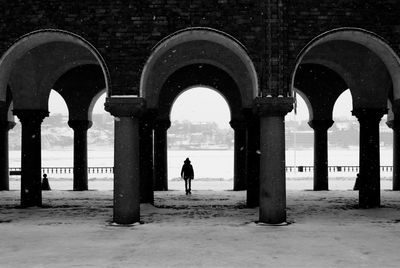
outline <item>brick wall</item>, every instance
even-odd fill
[[[374,32],[387,39],[396,51],[400,51],[400,13],[398,0],[377,1],[373,0],[340,0],[336,1],[324,0],[149,0],[132,1],[118,0],[109,1],[87,0],[73,1],[14,0],[10,1],[2,1],[0,11],[0,54],[3,54],[14,41],[21,36],[35,30],[49,28],[67,30],[83,37],[100,51],[110,71],[113,90],[113,94],[137,94],[142,68],[151,51],[152,47],[163,38],[176,31],[193,26],[211,27],[225,32],[236,38],[246,47],[259,75],[261,88],[264,93],[287,94],[289,79],[296,56],[306,43],[319,34],[331,29],[345,26],[360,27]]]
[[[302,48],[313,38],[325,32],[336,28],[345,27],[358,27],[375,33],[387,40],[392,48],[398,53],[400,52],[400,22],[399,18],[400,12],[400,6],[398,0],[387,0],[383,1],[369,0],[340,0],[336,1],[324,0],[308,0],[302,1],[292,0],[288,0],[288,30],[290,38],[289,55],[291,65]]]

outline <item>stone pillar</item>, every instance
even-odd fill
[[[24,110],[22,109],[18,110],[16,108],[13,112],[20,120],[22,128],[21,165],[21,207],[42,206],[41,176],[41,124],[44,118],[48,116],[48,111],[40,110]]]
[[[379,138],[379,123],[382,117],[387,111],[386,109],[364,109],[360,108],[352,111],[352,114],[357,117],[360,125],[360,141],[359,164],[360,168],[359,205],[360,208],[365,208],[380,207],[380,161]]]
[[[168,191],[168,170],[167,147],[167,131],[171,124],[170,120],[166,119],[158,119],[155,121],[154,132],[154,190],[159,191]]]
[[[5,190],[9,190],[9,153],[8,138],[8,134],[9,130],[13,128],[15,126],[15,122],[7,121],[0,121],[0,191]]]
[[[387,124],[393,131],[393,171],[392,190],[395,191],[400,191],[400,138],[400,120],[396,119],[394,120],[388,121]]]
[[[400,100],[395,100],[392,102],[392,106],[393,120],[388,121],[387,124],[393,131],[393,169],[392,190],[395,191],[400,191],[400,136]]]
[[[235,119],[230,122],[231,127],[234,129],[234,185],[233,190],[236,191],[246,190],[246,159],[246,125],[243,119]]]
[[[153,130],[154,120],[152,115],[148,113],[141,118],[140,125],[140,168],[141,166],[140,173],[141,171],[140,179],[141,177],[140,185],[141,199],[141,203],[149,203],[154,204],[153,177]]]
[[[247,125],[246,138],[246,182],[247,186],[246,199],[246,203],[247,207],[255,207],[259,206],[259,182],[260,160],[260,156],[259,152],[260,148],[260,122],[259,117],[250,112],[246,116]]]
[[[110,97],[106,99],[105,110],[111,113],[115,118],[114,164],[114,195],[113,218],[114,222],[120,224],[131,224],[140,221],[140,188],[139,134],[139,120],[138,118],[145,108],[145,101],[141,98],[126,96],[128,97],[120,97],[116,98]]]
[[[293,98],[275,97],[255,98],[255,106],[260,116],[260,150],[261,154],[260,159],[260,196],[259,221],[264,223],[277,224],[286,222],[286,200],[285,167],[285,137],[284,116],[292,110],[293,102]]]
[[[74,158],[73,181],[73,191],[83,191],[88,190],[88,170],[87,147],[87,131],[92,125],[92,121],[86,120],[69,120],[68,124],[74,131]]]
[[[313,186],[314,191],[329,190],[328,183],[328,140],[327,131],[333,124],[333,120],[328,119],[317,120],[315,119],[309,122],[310,127],[314,129],[314,188]]]

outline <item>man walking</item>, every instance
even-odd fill
[[[185,181],[185,187],[186,195],[191,194],[191,181],[194,177],[194,171],[190,161],[189,158],[185,158],[187,159],[185,160],[181,170],[181,176]]]

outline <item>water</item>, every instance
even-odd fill
[[[232,189],[233,185],[233,151],[222,150],[186,151],[182,151],[168,150],[168,176],[170,189],[181,188],[182,183],[178,180],[183,162],[188,156],[194,167],[196,183],[202,182],[205,188],[214,183],[217,188],[224,184],[223,188]],[[73,167],[73,151],[72,150],[42,150],[42,167]],[[346,165],[358,165],[358,148],[343,149],[339,148],[332,148],[329,152],[329,165],[335,166]],[[113,148],[102,148],[88,151],[88,165],[91,167],[109,167],[113,166]],[[296,165],[313,166],[313,149],[305,149],[303,150],[286,150],[286,165]],[[312,188],[312,172],[298,172],[294,173],[287,173],[287,184],[288,188]],[[330,173],[330,186],[339,189],[343,188],[348,189],[354,184],[355,172],[338,172],[334,173]],[[89,184],[91,189],[112,189],[112,174],[89,174]],[[72,189],[72,174],[50,174],[51,181],[58,180],[59,189]],[[392,152],[391,148],[381,148],[381,165],[392,165]],[[20,167],[20,151],[10,151],[10,167]],[[391,172],[382,173],[382,181],[386,188],[390,189],[391,179]],[[10,181],[14,189],[19,187],[18,183],[19,177],[14,175]]]

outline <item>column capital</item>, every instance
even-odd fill
[[[69,127],[71,127],[74,131],[77,130],[88,130],[92,125],[92,121],[88,120],[69,120],[68,123]]]
[[[394,100],[392,103],[392,111],[393,113],[395,118],[400,118],[400,99],[396,99],[398,100]]]
[[[293,108],[294,99],[291,97],[257,97],[254,101],[254,108],[257,113],[261,116],[284,116],[292,110]]]
[[[163,118],[156,118],[154,122],[154,127],[157,128],[163,129],[166,130],[171,126],[171,121],[169,119]]]
[[[359,122],[374,123],[379,122],[384,114],[386,114],[388,110],[387,108],[357,108],[352,111],[352,115],[356,116]]]
[[[42,122],[44,118],[49,116],[49,112],[46,110],[26,109],[14,109],[13,112],[13,114],[17,116],[20,119],[21,123],[40,123]]]
[[[16,124],[14,121],[7,121],[7,126],[9,131],[10,130],[14,128]]]
[[[315,130],[326,130],[330,128],[333,124],[335,122],[331,119],[313,119],[308,122],[309,126]]]
[[[4,129],[7,129],[7,131],[12,129],[16,124],[15,122],[11,121],[0,121],[0,127]]]
[[[112,96],[106,98],[105,106],[105,110],[115,117],[140,117],[146,109],[146,103],[144,98],[133,96],[125,95],[127,96]]]
[[[235,130],[241,130],[246,129],[247,123],[245,119],[243,118],[235,118],[237,119],[232,119],[229,123],[231,127]]]
[[[155,109],[146,109],[146,110],[143,114],[140,119],[141,119],[141,123],[142,123],[147,127],[153,127],[155,123],[156,117],[158,113],[159,112]]]
[[[387,121],[386,123],[388,127],[394,130],[396,130],[400,129],[400,120],[398,120],[394,119],[394,120]]]
[[[245,109],[243,109],[242,113],[243,113],[245,120],[246,125],[247,123],[247,127],[251,127],[257,124],[259,124],[259,116],[256,111],[255,109],[247,108]]]
[[[3,116],[1,117],[5,116],[6,118],[8,111],[9,105],[6,105],[8,104],[4,101],[0,101],[0,116]]]

